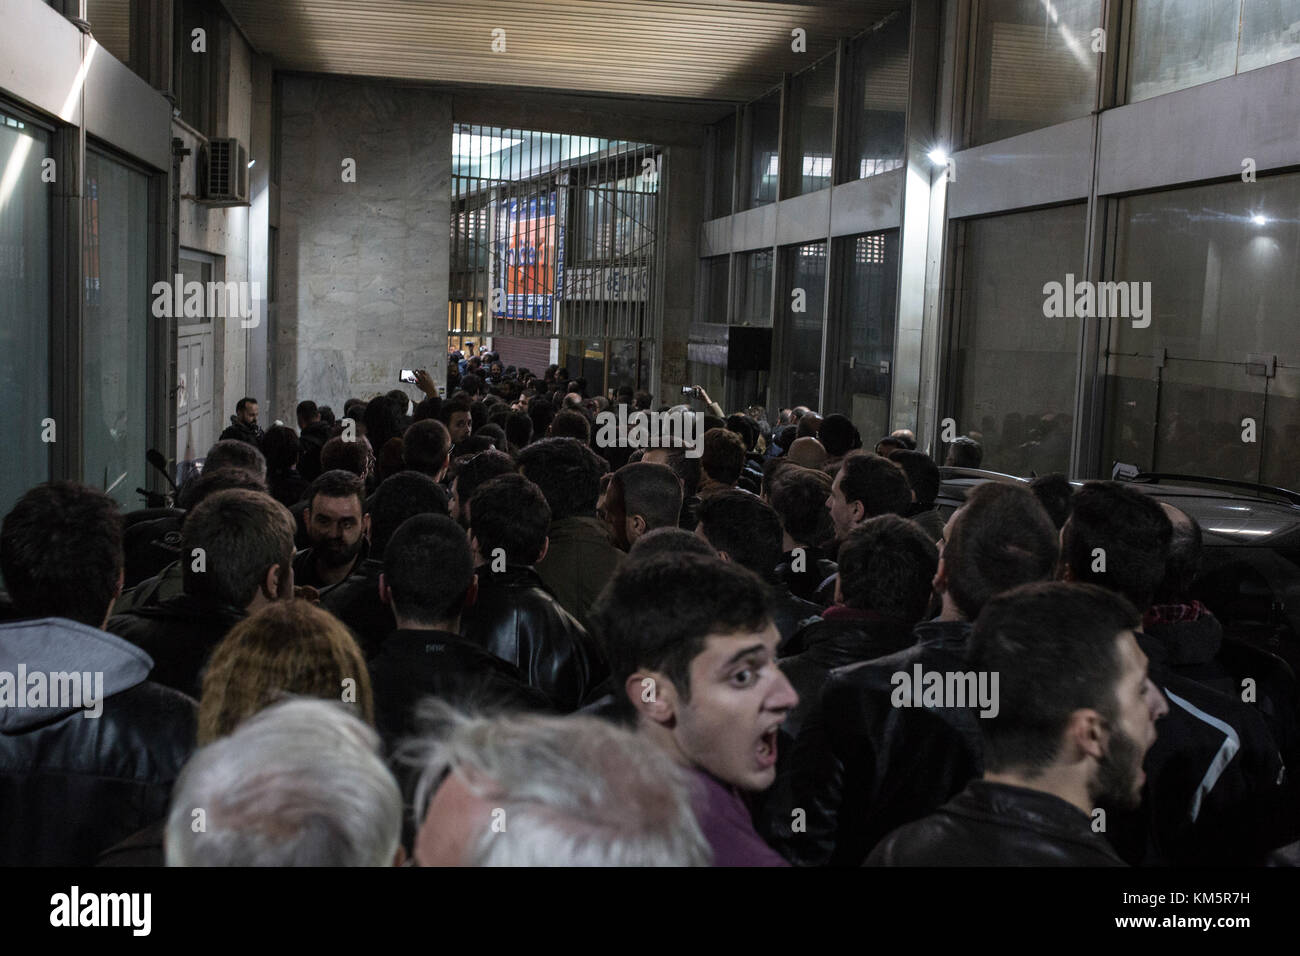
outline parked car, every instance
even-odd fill
[[[1226,640],[1286,661],[1292,677],[1300,670],[1300,492],[1216,478],[1141,473],[1128,480],[1135,487],[1189,514],[1202,526],[1204,548],[1202,566],[1192,594],[1208,606],[1224,625]],[[936,505],[946,520],[972,489],[986,481],[1027,482],[1024,478],[988,471],[943,467]],[[1225,646],[1225,653],[1231,655],[1241,648]]]

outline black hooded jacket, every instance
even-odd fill
[[[147,653],[113,635],[64,618],[47,618],[0,625],[0,673],[16,676],[21,667],[30,681],[33,673],[60,674],[75,672],[91,675],[96,705],[72,701],[66,693],[56,702],[51,677],[46,707],[24,706],[19,699],[0,707],[0,866],[88,866],[103,850],[165,816],[173,784],[194,746],[197,718],[196,702],[178,692],[145,679],[154,665]]]

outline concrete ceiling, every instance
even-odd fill
[[[833,50],[837,39],[851,37],[907,5],[909,0],[820,0],[813,2],[726,0],[360,0],[223,0],[257,50],[271,57],[277,69],[394,78],[448,84],[524,87],[661,98],[748,101],[778,84],[782,72],[797,72]],[[792,52],[792,29],[806,30],[807,53]],[[493,52],[494,30],[505,30],[505,52]]]

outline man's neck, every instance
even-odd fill
[[[346,564],[332,567],[324,565],[318,558],[314,563],[315,570],[322,587],[328,587],[336,584],[347,578],[360,559],[359,554]]]
[[[967,616],[958,608],[949,591],[942,592],[942,610],[938,618],[939,621],[948,622],[963,622],[968,620]]]
[[[399,616],[395,616],[396,623],[399,630],[414,631],[438,631],[454,633],[458,633],[460,626],[460,618],[458,617],[450,621],[427,623],[415,621]]]
[[[1045,772],[1031,779],[1013,771],[997,773],[986,771],[983,778],[986,782],[1003,784],[1047,793],[1066,801],[1085,814],[1090,815],[1094,809],[1093,802],[1089,797],[1086,784],[1079,774],[1068,769],[1049,767]]]

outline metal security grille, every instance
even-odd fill
[[[489,345],[501,354],[503,363],[525,366],[540,375],[549,359],[569,368],[571,376],[585,375],[591,395],[623,384],[647,388],[655,330],[661,327],[661,296],[656,278],[661,271],[660,220],[665,213],[662,150],[650,144],[553,133],[458,124],[454,127],[448,344],[455,349]]]

